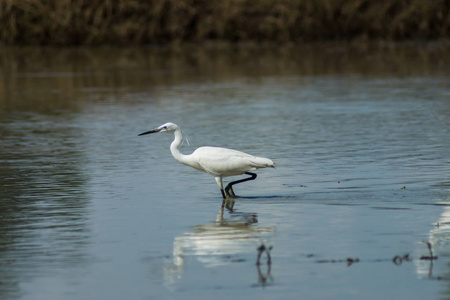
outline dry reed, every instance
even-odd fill
[[[450,2],[446,0],[382,0],[378,1],[362,0],[224,0],[218,1],[200,0],[11,0],[0,0],[0,43],[7,44],[76,45],[100,45],[105,44],[124,45],[158,44],[182,41],[196,42],[208,40],[292,42],[326,40],[380,39],[386,40],[435,39],[448,38],[450,33]]]

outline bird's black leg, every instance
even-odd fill
[[[230,186],[228,192],[228,194],[232,197],[237,197],[236,194],[235,194],[233,189],[232,186]]]
[[[220,189],[221,193],[223,197],[223,199],[226,199],[227,198],[227,194],[224,191],[223,186],[222,177],[215,177],[215,179]]]
[[[236,197],[236,196],[233,190],[232,186],[236,184],[251,180],[254,180],[257,176],[257,174],[249,172],[244,173],[251,176],[251,177],[246,178],[239,180],[231,182],[227,185],[225,189],[225,193],[226,195],[230,195],[232,197]],[[230,192],[231,190],[231,194]]]
[[[227,198],[225,193],[223,189],[221,188],[220,190],[224,199],[226,199]]]

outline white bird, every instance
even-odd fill
[[[139,136],[159,132],[173,132],[175,137],[170,146],[170,150],[174,158],[181,163],[214,176],[222,194],[223,198],[236,197],[232,187],[235,184],[255,179],[258,175],[248,171],[253,171],[260,168],[275,167],[273,161],[267,158],[253,156],[246,153],[231,149],[225,148],[207,146],[197,148],[191,155],[184,155],[178,149],[182,143],[183,139],[180,127],[173,123],[169,122],[158,127],[158,128],[141,133]],[[223,177],[241,175],[246,174],[252,176],[247,178],[231,182],[223,189]]]

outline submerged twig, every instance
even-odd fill
[[[420,260],[435,260],[439,257],[433,255],[432,246],[430,242],[425,242],[424,240],[424,242],[427,246],[430,253],[430,256],[422,256],[421,255]]]
[[[402,264],[404,260],[407,261],[411,260],[410,259],[410,254],[406,254],[402,256],[398,255],[394,256],[394,258],[392,260],[394,264],[399,266],[400,265]]]
[[[347,258],[347,266],[350,267],[353,263],[357,263],[359,262],[359,258]]]
[[[398,266],[402,264],[403,260],[403,258],[401,256],[397,255],[393,258],[393,262],[395,265],[399,265]]]
[[[353,258],[349,257],[346,259],[331,259],[317,260],[316,263],[339,263],[346,262],[348,267],[355,263],[359,263],[360,262],[359,258]],[[308,257],[312,257],[312,255],[308,255]]]
[[[263,242],[257,249],[258,252],[256,264],[258,272],[259,281],[262,286],[266,286],[268,279],[274,280],[273,279],[271,275],[271,260],[270,251],[272,250],[272,246],[268,247],[266,247]],[[263,253],[267,254],[266,255],[267,261],[267,268],[266,272],[262,272],[260,267],[261,263],[260,261]]]
[[[265,253],[267,258],[267,265],[271,266],[271,260],[270,251],[272,250],[272,246],[271,246],[267,248],[263,243],[256,249],[258,250],[258,254],[257,258],[256,265],[260,265],[260,260],[263,253]]]

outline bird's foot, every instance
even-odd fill
[[[231,185],[228,185],[225,189],[225,194],[227,198],[238,198],[238,197],[235,193]]]

